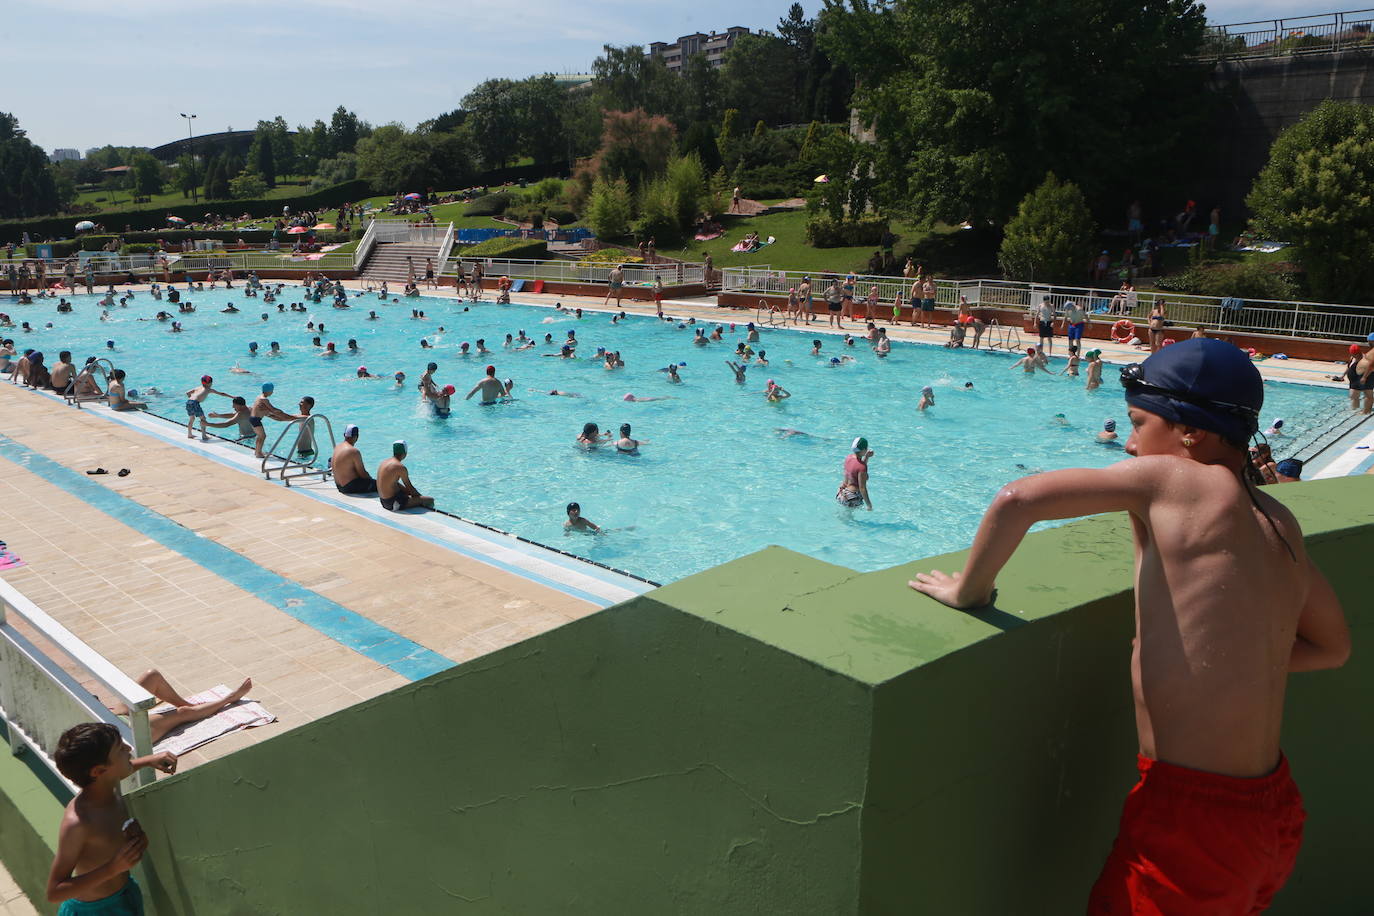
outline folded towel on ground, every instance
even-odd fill
[[[155,752],[169,751],[179,756],[218,738],[236,731],[275,722],[277,718],[256,701],[244,699],[211,717],[185,725],[167,734],[154,748]],[[232,691],[228,686],[218,685],[210,690],[186,697],[194,705],[221,699]],[[168,703],[151,710],[150,717],[175,708]]]

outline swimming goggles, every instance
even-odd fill
[[[1164,388],[1150,384],[1144,380],[1143,365],[1136,363],[1123,366],[1120,371],[1120,380],[1123,387],[1132,392],[1154,393],[1205,408],[1214,408],[1247,420],[1257,425],[1259,413],[1258,409],[1229,402],[1221,401],[1174,389]]]

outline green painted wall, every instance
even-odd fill
[[[1032,535],[1001,577],[998,609],[978,616],[952,612],[904,588],[911,571],[960,565],[960,554],[864,575],[774,548],[746,557],[140,790],[130,801],[153,840],[148,859],[149,890],[161,913],[433,912],[512,913],[1059,913],[1079,911],[1113,836],[1122,798],[1134,778],[1134,739],[1127,663],[1131,630],[1129,535],[1121,518],[1101,517]],[[1341,592],[1355,632],[1356,655],[1342,671],[1295,676],[1291,685],[1285,743],[1311,814],[1298,870],[1274,913],[1358,913],[1369,898],[1356,883],[1371,850],[1367,830],[1374,802],[1360,781],[1374,756],[1374,667],[1363,650],[1372,619],[1358,579],[1374,555],[1374,480],[1350,479],[1282,487],[1309,534],[1310,550]]]
[[[44,769],[30,765],[33,759],[27,751],[17,757],[9,753],[8,732],[4,724],[0,722],[0,860],[40,913],[53,914],[58,908],[46,902],[46,882],[56,848],[61,817],[70,794],[64,785]]]

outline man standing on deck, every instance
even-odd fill
[[[336,486],[339,492],[350,495],[358,495],[376,492],[377,484],[367,472],[360,452],[356,444],[361,433],[357,424],[350,424],[344,429],[343,440],[334,450],[330,464]]]

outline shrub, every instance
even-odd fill
[[[606,239],[624,236],[629,231],[632,212],[631,198],[627,182],[623,179],[606,180],[598,177],[593,187],[585,218],[598,237]]]
[[[1080,277],[1086,269],[1094,246],[1096,230],[1081,191],[1071,182],[1061,182],[1050,172],[1040,186],[1027,194],[1020,203],[1017,214],[1007,223],[997,259],[1005,276],[1012,280],[1064,282]]]
[[[499,236],[462,248],[456,255],[464,258],[473,257],[519,259],[543,259],[548,257],[547,244],[544,240],[527,239],[511,236]]]
[[[134,243],[121,246],[120,253],[124,255],[148,253],[155,253],[160,250],[160,246],[155,243]]]
[[[665,176],[644,183],[639,198],[639,217],[635,221],[633,227],[636,234],[642,238],[656,237],[661,234],[675,233],[679,225],[676,209],[676,197],[673,186]]]
[[[495,216],[500,215],[512,204],[512,195],[506,192],[497,193],[484,195],[475,199],[463,211],[465,216]]]
[[[1297,296],[1297,288],[1292,276],[1293,265],[1286,262],[1265,261],[1251,258],[1238,262],[1208,261],[1194,265],[1183,271],[1159,280],[1157,286],[1165,290],[1224,298],[1232,296],[1247,299],[1289,300]]]
[[[888,231],[888,222],[885,217],[867,216],[856,219],[834,220],[827,216],[821,215],[813,218],[807,222],[806,235],[808,243],[818,248],[869,246],[880,245]]]
[[[246,169],[229,182],[231,196],[236,199],[249,199],[260,198],[268,189],[267,183],[261,174]]]
[[[538,203],[545,203],[559,200],[563,195],[565,184],[563,180],[551,177],[543,179],[527,190],[526,195],[531,202]]]
[[[564,205],[560,204],[553,204],[548,207],[545,214],[548,219],[561,226],[575,222],[577,218],[576,214],[570,209]]]

